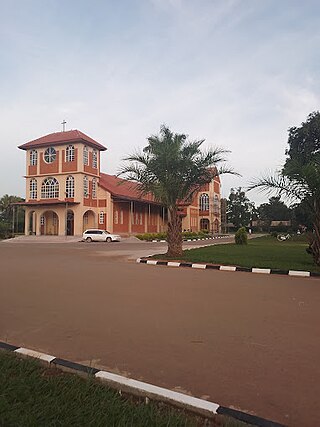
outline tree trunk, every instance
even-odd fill
[[[314,230],[312,234],[310,234],[309,239],[310,244],[308,249],[307,252],[311,254],[316,265],[320,266],[320,215],[317,215],[315,220],[313,224]]]
[[[168,247],[167,256],[172,257],[180,257],[182,254],[182,221],[181,217],[178,213],[176,208],[172,209],[169,209],[169,216],[167,236]]]
[[[309,246],[307,250],[308,253],[312,255],[314,263],[317,265],[320,265],[320,205],[316,200],[314,203],[314,212],[313,231],[309,236]]]

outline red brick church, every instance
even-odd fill
[[[167,224],[167,213],[165,208],[154,200],[151,195],[141,196],[134,183],[100,172],[100,155],[106,150],[104,146],[78,130],[71,130],[49,134],[19,146],[26,154],[26,200],[24,204],[25,210],[25,234],[46,235],[82,235],[83,231],[89,228],[98,228],[123,234],[151,233],[165,231]],[[192,203],[181,206],[181,211],[183,218],[183,229],[194,231],[205,229],[216,233],[220,232],[220,179],[216,176],[213,181],[205,186],[194,198]]]

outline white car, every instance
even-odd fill
[[[83,240],[87,242],[97,241],[112,242],[116,242],[114,241],[120,242],[121,240],[121,236],[115,234],[109,233],[109,232],[105,230],[95,229],[87,229],[83,234]]]

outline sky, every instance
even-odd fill
[[[161,124],[166,124],[175,132],[188,134],[191,140],[205,139],[204,147],[222,147],[230,151],[228,162],[241,176],[222,175],[222,195],[228,197],[231,187],[246,187],[252,179],[279,169],[284,162],[289,128],[300,125],[311,111],[319,110],[320,92],[319,54],[320,38],[320,2],[316,0],[121,0],[0,0],[1,14],[0,39],[0,196],[7,194],[25,196],[25,152],[17,149],[18,145],[62,129],[61,122],[67,120],[66,130],[79,129],[108,148],[102,155],[101,170],[106,173],[116,174],[125,156],[147,145],[147,137],[159,132]],[[258,205],[269,199],[265,194],[250,192],[247,196]]]

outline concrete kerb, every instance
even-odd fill
[[[136,259],[136,263],[140,263],[149,265],[153,265],[173,267],[183,267],[199,269],[207,269],[223,271],[238,272],[248,272],[262,274],[271,274],[286,275],[296,277],[315,277],[320,278],[320,273],[316,272],[312,272],[295,270],[282,270],[278,269],[249,267],[244,267],[225,265],[221,265],[207,264],[187,262],[171,261],[159,260],[153,259],[149,259],[149,257],[144,257]]]
[[[17,356],[36,359],[46,366],[53,366],[64,371],[83,376],[92,376],[111,388],[136,396],[160,402],[166,403],[178,408],[187,410],[193,413],[210,419],[217,415],[225,415],[258,427],[285,427],[284,425],[250,414],[212,402],[194,397],[150,384],[132,379],[92,367],[80,364],[40,352],[22,347],[19,347],[0,341],[0,350],[10,352],[14,352]]]

